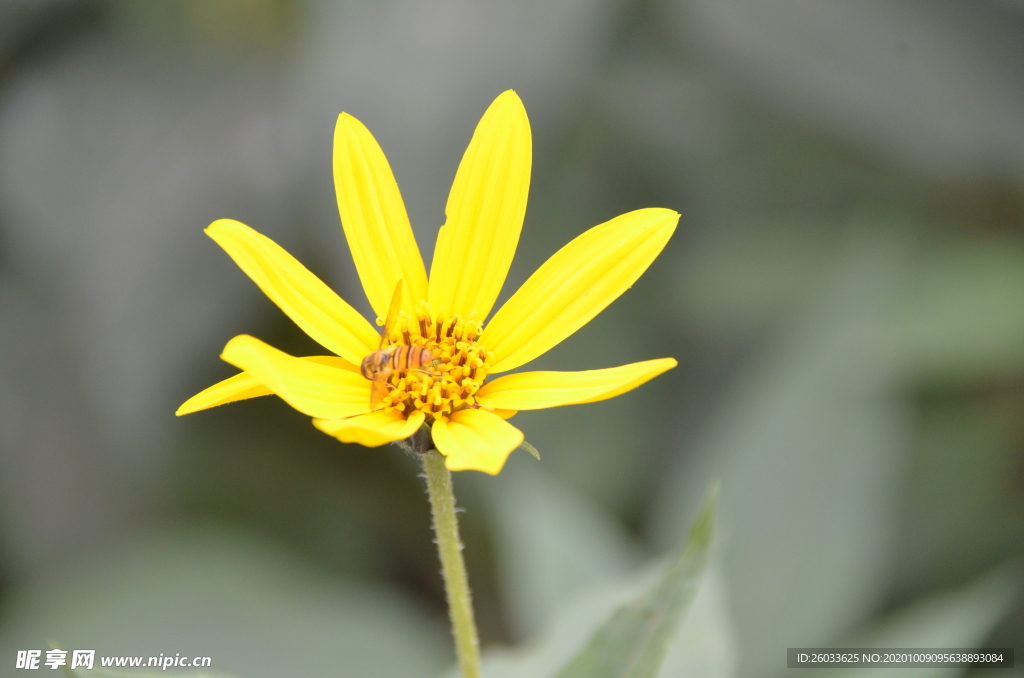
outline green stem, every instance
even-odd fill
[[[423,463],[431,506],[434,527],[446,590],[452,629],[462,678],[480,678],[479,645],[467,575],[462,553],[462,546],[459,535],[450,473],[446,467],[443,456],[432,449],[421,455]]]

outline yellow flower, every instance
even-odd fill
[[[341,221],[365,292],[382,325],[396,287],[401,284],[400,311],[385,342],[369,322],[273,241],[235,220],[217,220],[205,230],[282,311],[335,356],[292,357],[246,334],[230,339],[220,357],[243,371],[197,394],[178,409],[178,416],[245,398],[274,394],[313,419],[314,426],[342,441],[374,446],[405,439],[429,425],[433,442],[451,470],[477,470],[497,475],[511,452],[523,443],[523,434],[505,420],[519,411],[599,401],[628,391],[678,364],[670,358],[582,372],[524,372],[487,380],[490,375],[515,369],[544,353],[580,328],[632,285],[660,253],[673,232],[680,215],[668,209],[642,209],[619,216],[580,235],[546,261],[484,325],[510,268],[525,214],[532,159],[531,131],[520,97],[510,90],[499,96],[486,111],[459,166],[446,207],[447,223],[439,229],[429,280],[396,183],[383,152],[364,124],[344,113],[339,116],[334,137],[334,176]],[[383,345],[424,346],[433,362],[416,370],[394,370],[388,378],[386,395],[371,412],[371,382],[360,373],[359,364]]]

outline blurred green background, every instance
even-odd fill
[[[0,675],[12,674],[16,649],[45,649],[49,639],[104,655],[208,654],[215,669],[245,676],[437,676],[453,661],[440,580],[417,463],[399,450],[340,445],[278,399],[265,398],[176,419],[172,413],[185,398],[234,371],[216,357],[229,337],[248,332],[293,353],[318,352],[201,231],[215,218],[233,217],[272,237],[369,316],[338,221],[331,175],[331,138],[336,115],[346,110],[370,127],[392,164],[427,262],[457,163],[483,110],[505,88],[518,91],[532,120],[535,163],[526,224],[503,299],[552,253],[582,231],[628,210],[660,205],[684,215],[666,251],[625,297],[530,368],[589,369],[672,355],[680,367],[628,395],[597,404],[520,414],[514,421],[543,455],[541,463],[517,451],[500,477],[456,473],[466,550],[483,641],[501,675],[540,675],[580,643],[586,607],[647,561],[679,546],[712,478],[722,480],[722,512],[709,582],[664,674],[769,678],[785,672],[785,647],[831,646],[872,638],[877,646],[1024,646],[1024,603],[1017,594],[1024,539],[1024,41],[1024,4],[1015,0],[877,0],[567,0],[563,2],[190,0],[167,1],[11,0],[0,5]]]

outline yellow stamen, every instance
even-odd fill
[[[471,314],[468,318],[457,314],[447,318],[433,315],[428,302],[418,303],[416,317],[412,318],[405,312],[400,312],[386,340],[385,345],[422,346],[430,351],[434,361],[417,369],[393,374],[389,381],[389,394],[381,401],[386,410],[398,410],[407,416],[417,410],[424,412],[428,426],[436,419],[447,419],[453,412],[477,406],[474,396],[481,387],[488,373],[489,366],[486,350],[475,341],[481,335],[482,323]]]

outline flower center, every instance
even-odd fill
[[[467,317],[456,315],[447,318],[433,315],[427,302],[421,301],[417,306],[416,318],[412,318],[404,311],[400,312],[388,334],[385,346],[418,346],[429,350],[429,361],[424,355],[422,364],[413,364],[407,369],[393,371],[387,379],[388,395],[380,400],[386,410],[400,410],[406,416],[417,410],[424,412],[428,425],[438,418],[446,418],[456,411],[476,406],[474,396],[483,384],[489,368],[485,349],[475,341],[482,331],[482,322],[471,315]]]

